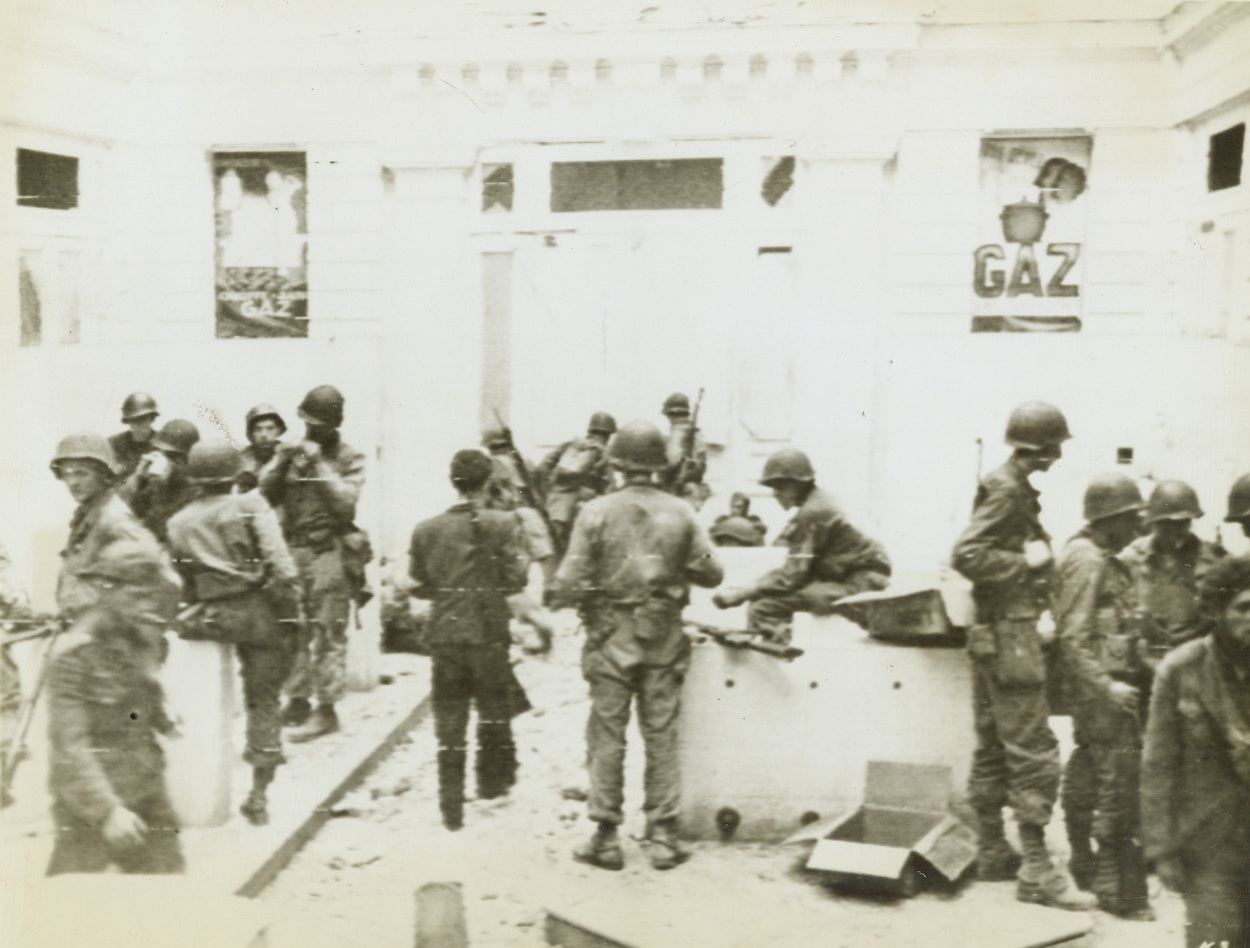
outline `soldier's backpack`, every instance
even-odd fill
[[[560,485],[579,485],[591,473],[600,460],[602,448],[597,444],[587,439],[578,439],[568,444],[562,452],[555,468],[555,482]]]

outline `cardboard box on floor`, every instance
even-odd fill
[[[867,765],[864,802],[858,809],[812,823],[787,839],[784,843],[815,842],[805,868],[825,875],[829,882],[855,884],[869,889],[907,896],[914,894],[925,881],[939,878],[953,882],[974,862],[977,840],[974,831],[949,812],[952,774],[948,766],[871,761]]]

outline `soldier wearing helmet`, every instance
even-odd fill
[[[285,421],[275,407],[269,404],[259,404],[248,410],[245,418],[246,434],[249,445],[240,452],[241,468],[238,483],[239,489],[245,492],[255,489],[259,483],[259,472],[274,459],[281,444],[281,437],[286,431]]]
[[[598,825],[593,837],[573,854],[577,861],[615,871],[625,863],[616,828],[623,822],[625,734],[632,704],[637,703],[638,721],[646,752],[645,787],[646,839],[653,868],[672,869],[689,857],[676,840],[681,794],[676,740],[682,681],[689,663],[690,645],[680,621],[691,583],[714,588],[724,575],[690,505],[660,490],[653,478],[667,466],[664,437],[652,424],[638,420],[622,426],[609,447],[609,458],[626,479],[622,489],[587,502],[574,524],[568,550],[555,579],[559,595],[577,607],[587,632],[581,667],[590,689],[591,709],[587,729],[590,819]]]
[[[1094,893],[1102,910],[1131,920],[1151,920],[1154,916],[1147,898],[1146,868],[1140,842],[1141,828],[1137,793],[1141,746],[1141,693],[1150,670],[1141,662],[1138,636],[1140,604],[1129,568],[1116,556],[1138,536],[1143,499],[1135,481],[1118,472],[1094,478],[1084,495],[1085,527],[1066,544],[1056,564],[1054,611],[1061,660],[1071,704],[1075,746],[1064,773],[1063,800],[1067,832],[1072,851],[1070,866],[1076,885]]]
[[[891,572],[891,562],[883,547],[853,526],[828,493],[816,486],[814,469],[805,453],[795,449],[783,449],[768,457],[759,482],[772,489],[774,496],[784,509],[799,509],[774,543],[789,548],[785,565],[766,574],[750,588],[717,593],[712,600],[722,609],[748,602],[748,630],[783,643],[790,640],[793,614],[800,611],[829,616],[836,601],[855,593],[885,589]]]
[[[104,547],[79,576],[95,587],[95,603],[81,613],[54,647],[47,676],[49,756],[49,783],[56,834],[47,874],[103,872],[113,864],[128,874],[178,873],[184,870],[176,817],[166,790],[164,757],[157,735],[171,732],[157,670],[164,659],[164,634],[178,606],[178,585],[169,572],[161,549],[150,539],[115,541]]]
[[[437,739],[440,809],[445,828],[455,831],[462,827],[465,790],[466,736],[471,705],[477,712],[477,754],[475,759],[478,799],[492,799],[506,794],[515,782],[517,763],[511,724],[514,681],[509,660],[509,598],[525,586],[528,564],[520,521],[510,512],[488,509],[486,503],[494,465],[482,451],[464,450],[453,455],[449,476],[461,500],[445,512],[415,526],[409,549],[409,573],[416,597],[432,600],[429,629],[432,670],[432,704]]]
[[[50,465],[53,475],[63,482],[78,506],[70,522],[69,538],[63,551],[56,595],[58,609],[63,619],[72,620],[98,600],[98,588],[84,579],[84,573],[95,565],[103,550],[112,543],[123,540],[143,541],[155,545],[155,539],[116,492],[117,479],[114,459],[105,437],[90,433],[68,435],[60,441]]]
[[[121,407],[121,419],[127,429],[109,438],[109,444],[114,456],[118,474],[123,480],[133,472],[145,455],[157,450],[153,442],[155,420],[159,414],[155,399],[145,392],[134,392],[126,397]]]
[[[247,711],[247,746],[243,757],[253,768],[253,787],[240,812],[256,826],[268,821],[266,792],[278,765],[284,762],[281,738],[280,696],[293,662],[299,597],[299,576],[273,509],[257,492],[232,493],[243,464],[238,451],[227,442],[214,440],[197,444],[191,449],[186,475],[201,493],[168,521],[169,547],[184,581],[186,602],[200,606],[192,630],[222,643],[233,643],[238,657]]]
[[[1142,632],[1148,663],[1153,667],[1169,649],[1201,634],[1197,608],[1198,589],[1204,576],[1223,554],[1218,547],[1199,538],[1192,532],[1192,521],[1203,516],[1196,491],[1188,484],[1178,480],[1165,480],[1158,483],[1150,497],[1144,519],[1151,533],[1135,540],[1120,556],[1132,573],[1144,616]]]
[[[1250,538],[1250,472],[1241,476],[1234,484],[1230,491],[1228,499],[1228,512],[1225,518],[1225,522],[1239,523],[1245,535]]]
[[[968,788],[969,801],[976,812],[978,825],[977,875],[983,881],[1017,880],[1017,899],[1072,910],[1093,908],[1095,899],[1075,889],[1049,858],[1044,835],[1058,793],[1061,771],[1058,742],[1048,723],[1049,709],[1039,619],[1050,606],[1050,581],[1054,570],[1049,537],[1040,521],[1039,492],[1029,483],[1030,475],[1048,470],[1062,455],[1062,442],[1070,437],[1066,420],[1058,408],[1043,402],[1027,402],[1017,407],[1008,418],[1005,440],[1013,449],[1010,459],[979,482],[970,522],[953,547],[952,566],[972,583],[976,614],[967,642],[973,665],[973,707],[977,741]],[[1003,809],[1011,805],[1020,831],[1023,858],[1006,842]]]
[[[666,442],[666,466],[661,476],[661,482],[667,490],[676,495],[687,498],[697,509],[708,496],[703,483],[707,466],[708,448],[701,432],[695,425],[689,398],[684,393],[674,393],[665,400],[661,411],[670,424]]]
[[[762,546],[767,530],[766,525],[757,515],[750,513],[750,499],[743,492],[735,492],[731,498],[729,514],[718,515],[709,531],[712,541],[719,546]]]
[[[546,489],[546,508],[553,535],[557,564],[566,549],[572,525],[581,506],[590,500],[607,493],[612,487],[611,469],[607,456],[607,446],[617,427],[614,418],[606,412],[595,412],[590,419],[585,436],[565,442],[548,454],[539,466],[539,472]]]
[[[164,543],[166,536],[165,528],[169,517],[191,499],[193,493],[185,472],[188,453],[200,438],[198,429],[191,421],[174,419],[165,423],[152,439],[154,451],[146,454],[119,489],[119,493],[149,530]]]
[[[288,546],[299,569],[302,603],[308,621],[300,632],[293,671],[286,685],[289,701],[283,713],[284,724],[298,728],[289,738],[294,742],[306,741],[339,730],[336,705],[346,690],[347,631],[353,599],[359,603],[367,597],[364,587],[364,567],[370,555],[367,537],[353,522],[365,477],[365,454],[341,440],[339,430],[344,418],[344,397],[336,387],[321,384],[308,391],[297,411],[305,426],[305,438],[297,444],[281,444],[271,463],[259,472],[259,490],[279,514]],[[310,699],[317,698],[315,715]]]

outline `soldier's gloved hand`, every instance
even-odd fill
[[[712,598],[713,603],[717,608],[726,609],[735,607],[747,601],[747,596],[745,592],[741,590],[730,590],[714,594]]]
[[[1183,889],[1185,882],[1185,875],[1183,867],[1179,859],[1175,857],[1165,857],[1156,862],[1156,875],[1161,883],[1170,890],[1179,892]]]
[[[1111,684],[1111,695],[1116,704],[1124,710],[1135,712],[1139,709],[1140,691],[1135,687],[1123,682],[1116,681]]]
[[[1025,543],[1024,552],[1025,561],[1029,569],[1036,570],[1049,565],[1054,558],[1049,544],[1043,540],[1033,540]]]
[[[147,831],[146,823],[136,814],[123,806],[117,805],[110,813],[103,824],[102,833],[109,844],[117,847],[138,845]]]

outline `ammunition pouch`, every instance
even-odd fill
[[[1143,666],[1138,654],[1138,640],[1137,623],[1129,619],[1123,619],[1115,608],[1104,608],[1097,611],[1095,618],[1095,627],[1099,663],[1104,671],[1114,676],[1128,675],[1139,670]]]
[[[366,570],[368,563],[372,561],[374,554],[369,536],[365,531],[353,526],[351,530],[341,537],[341,554],[344,573],[347,579],[349,588],[358,608],[363,607],[373,598],[374,592],[369,588]]]
[[[1043,652],[1041,638],[1037,630],[1038,615],[1030,613],[1000,617],[991,626],[994,651],[994,673],[998,684],[1007,687],[1034,687],[1043,685],[1046,680],[1046,661]]]

